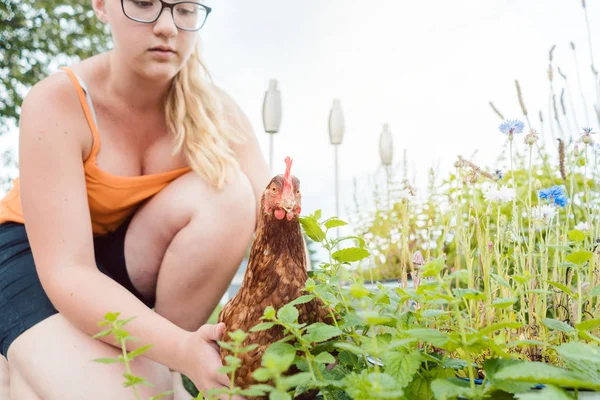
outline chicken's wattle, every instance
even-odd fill
[[[278,220],[282,220],[285,216],[285,210],[281,209],[276,209],[274,213],[274,215]]]

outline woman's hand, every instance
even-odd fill
[[[189,358],[186,363],[188,367],[187,371],[183,371],[192,381],[199,390],[205,391],[209,389],[219,389],[225,387],[230,387],[230,379],[227,375],[219,373],[218,370],[222,365],[219,348],[216,340],[220,340],[226,325],[221,323],[216,325],[208,324],[203,325],[195,332],[191,333],[184,346],[185,350],[183,356]],[[242,397],[234,396],[233,400],[246,400]],[[229,395],[222,395],[221,399],[229,399]]]

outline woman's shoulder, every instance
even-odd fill
[[[72,105],[78,102],[78,98],[76,92],[76,88],[66,72],[60,69],[58,69],[36,83],[32,87],[25,97],[23,102],[37,103],[41,106],[46,108],[54,106],[59,107],[65,104]],[[74,73],[80,77],[86,77],[95,69],[100,60],[95,56],[68,66]],[[73,110],[79,111],[77,108]]]
[[[75,140],[82,146],[86,147],[91,140],[87,131],[87,125],[75,87],[67,74],[63,72],[50,74],[33,85],[22,101],[19,122],[22,140],[26,140],[30,136],[36,136],[35,132],[41,129],[50,134],[56,133],[56,140],[60,137],[59,133],[70,132],[75,132]]]

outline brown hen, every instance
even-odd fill
[[[248,264],[240,290],[223,308],[217,321],[225,323],[226,329],[223,335],[223,341],[229,341],[228,333],[240,329],[248,333],[251,328],[262,322],[261,318],[266,307],[271,306],[277,310],[289,302],[301,296],[307,279],[306,258],[303,235],[298,218],[301,211],[301,196],[299,180],[290,174],[292,160],[287,156],[285,174],[275,176],[267,186],[261,198],[260,214],[254,241],[250,252]],[[240,369],[236,372],[235,381],[236,386],[244,388],[256,383],[251,373],[260,367],[263,353],[271,344],[280,340],[284,336],[282,328],[276,326],[264,331],[250,332],[243,345],[258,344],[257,349],[239,356],[242,362]],[[316,322],[330,323],[329,311],[318,298],[296,306],[299,312],[299,322],[309,324]],[[224,366],[226,356],[231,354],[227,349],[221,348],[220,352]]]

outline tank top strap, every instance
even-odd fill
[[[74,72],[69,67],[63,66],[60,69],[66,72],[74,86],[77,92],[79,100],[84,112],[87,121],[92,133],[93,141],[92,148],[86,162],[89,160],[95,160],[99,147],[99,136],[95,119],[88,100],[88,96],[82,87],[82,83]]]

